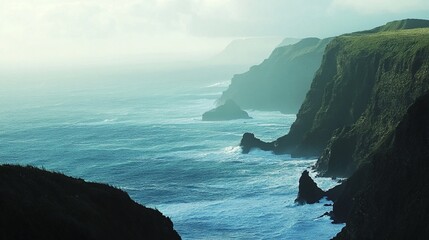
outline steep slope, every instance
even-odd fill
[[[335,75],[320,75],[320,82],[326,82],[321,98],[312,100],[310,104],[320,101],[320,106],[316,111],[303,105],[303,113],[314,113],[306,117],[313,117],[312,126],[295,150],[296,154],[304,154],[308,151],[316,150],[320,152],[327,146],[317,164],[318,171],[330,176],[346,176],[351,174],[372,152],[396,126],[405,113],[406,109],[420,96],[429,89],[428,71],[429,67],[429,29],[392,31],[358,36],[344,36],[336,39],[330,47],[329,51],[335,51],[337,69],[333,69]],[[309,93],[323,90],[315,86]]]
[[[357,171],[345,184],[345,189],[341,197],[334,205],[334,214],[341,221],[346,221],[346,227],[339,233],[335,239],[345,239],[350,240],[357,239],[429,239],[429,204],[429,177],[428,173],[429,167],[429,94],[426,94],[412,105],[396,129],[375,152],[371,164],[367,164]]]
[[[348,34],[335,38],[327,47],[321,66],[314,79],[306,98],[297,115],[297,120],[292,126],[288,134],[269,144],[271,150],[277,153],[290,153],[296,156],[321,156],[317,164],[317,170],[324,176],[348,176],[355,171],[357,167],[368,159],[371,154],[395,128],[404,115],[407,109],[416,99],[429,89],[429,28],[423,28],[400,30],[392,30],[391,26],[387,32],[380,28],[380,32]],[[414,26],[411,20],[404,20],[408,26]],[[243,149],[250,149],[254,146],[244,146]],[[395,23],[395,27],[405,25]]]
[[[76,179],[59,174],[45,171],[30,167],[25,167],[6,165],[0,165],[0,221],[0,239],[120,239],[181,239],[173,228],[173,224],[170,219],[162,215],[159,211],[147,208],[134,202],[126,193],[118,189],[102,184],[86,182],[80,179]]]
[[[232,99],[244,109],[272,110],[281,111],[287,113],[296,113],[305,97],[305,93],[308,91],[312,79],[321,62],[324,50],[330,39],[307,38],[302,40],[295,44],[276,48],[272,53],[269,58],[265,60],[259,65],[251,67],[249,71],[242,74],[235,75],[231,81],[231,84],[218,101],[220,105],[227,100]]]
[[[277,47],[281,47],[290,45],[295,44],[303,39],[297,38],[286,38],[284,39],[283,39],[281,43],[277,46],[276,45],[276,49]],[[272,52],[271,50],[270,53]]]
[[[290,42],[293,43],[297,41],[297,40],[287,38],[283,40],[280,37],[261,37],[259,38],[250,38],[238,39],[234,40],[227,45],[224,50],[209,60],[209,64],[226,65],[245,65],[250,66],[258,63],[267,57],[272,51],[272,49],[276,48],[279,44],[283,44],[283,41],[286,43]]]

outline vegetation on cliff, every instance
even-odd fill
[[[340,221],[346,221],[346,227],[339,233],[335,239],[346,239],[350,240],[367,239],[429,239],[429,204],[429,177],[428,173],[429,167],[429,92],[409,108],[407,113],[397,127],[395,131],[391,133],[373,154],[373,161],[363,166],[350,178],[343,184],[345,188],[341,196],[334,204],[333,217]]]
[[[399,30],[394,30],[393,26],[406,27],[421,26],[420,19],[418,24],[412,24],[414,20],[404,20],[405,24],[389,23],[384,27],[377,28],[379,32],[362,32],[340,36],[331,41],[327,47],[321,66],[314,79],[306,98],[297,115],[297,120],[292,126],[288,134],[271,143],[271,150],[277,153],[290,153],[296,156],[321,156],[317,164],[317,170],[326,176],[349,176],[363,163],[371,159],[371,154],[395,128],[404,115],[407,109],[415,100],[429,89],[429,28],[422,28]],[[253,146],[245,146],[249,149]]]
[[[249,71],[234,76],[228,89],[224,91],[221,97],[218,101],[221,104],[227,100],[232,99],[244,109],[269,110],[280,111],[286,113],[296,113],[303,101],[316,71],[319,68],[325,48],[331,39],[306,38],[294,44],[276,48],[272,53],[269,58],[265,60],[259,65],[251,67]]]
[[[336,65],[334,77],[320,75],[320,80],[326,81],[323,95],[315,101],[320,101],[320,106],[313,116],[314,120],[311,127],[295,150],[297,154],[304,154],[308,148],[321,151],[327,146],[317,164],[318,170],[328,176],[348,176],[355,171],[360,164],[370,158],[372,151],[383,142],[386,136],[393,131],[409,106],[420,96],[429,89],[428,73],[429,67],[429,29],[414,29],[407,30],[383,32],[372,34],[339,37],[333,42],[328,51],[336,51]],[[312,91],[320,91],[317,86],[310,91],[309,96]]]
[[[327,48],[322,66],[314,81],[295,123],[289,134],[270,144],[271,150],[284,151],[291,151],[297,154],[322,154],[316,166],[318,171],[327,176],[352,176],[340,185],[328,191],[335,194],[330,198],[334,201],[333,210],[329,215],[337,222],[346,222],[346,226],[334,239],[429,239],[429,209],[427,203],[429,199],[429,179],[427,173],[429,169],[429,71],[429,28],[417,28],[423,26],[429,26],[429,21],[409,20],[396,21],[373,30],[340,36],[332,41]]]
[[[145,207],[133,201],[125,192],[107,185],[87,182],[60,174],[45,171],[31,167],[26,167],[7,165],[0,165],[0,226],[1,230],[0,235],[1,239],[97,239],[180,239],[179,235],[173,228],[173,224],[170,219],[162,215],[159,211]]]
[[[370,30],[359,32],[360,33],[373,33],[387,31],[393,31],[407,29],[424,28],[428,28],[429,26],[429,21],[424,19],[404,19],[402,20],[398,20],[390,22],[382,26],[380,26]]]

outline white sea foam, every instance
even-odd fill
[[[184,239],[330,239],[341,229],[343,225],[331,225],[329,219],[317,217],[332,209],[321,204],[298,206],[293,203],[297,193],[298,180],[302,171],[314,164],[315,160],[293,159],[288,155],[274,155],[270,152],[255,150],[243,155],[238,145],[244,132],[253,132],[268,142],[286,133],[296,116],[272,112],[250,111],[254,119],[220,122],[202,122],[200,116],[212,107],[220,88],[226,85],[227,80],[204,89],[204,93],[181,92],[174,96],[150,97],[128,94],[120,98],[120,104],[113,93],[95,101],[89,101],[95,94],[89,91],[72,98],[74,102],[52,108],[52,104],[28,104],[41,107],[5,110],[3,119],[0,146],[0,158],[3,163],[31,164],[89,180],[103,182],[120,187],[129,193],[133,199],[145,205],[157,208],[172,219],[175,227]],[[316,182],[324,189],[335,184],[331,179],[315,178]]]
[[[228,154],[236,154],[241,152],[241,147],[239,146],[231,146],[224,148],[224,152]]]
[[[109,123],[117,121],[117,118],[111,118],[109,119],[105,119],[101,122],[108,123]]]
[[[207,88],[222,87],[226,87],[230,85],[228,84],[232,83],[228,80],[229,81],[223,81],[208,85],[208,86],[205,87]]]

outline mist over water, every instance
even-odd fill
[[[243,133],[249,131],[270,140],[286,133],[295,119],[295,115],[285,115],[275,112],[248,111],[253,119],[222,122],[201,122],[201,114],[213,107],[215,101],[228,84],[227,78],[201,80],[196,78],[173,85],[171,79],[123,78],[121,82],[107,79],[76,78],[71,81],[40,81],[35,84],[22,85],[16,84],[2,89],[0,112],[0,163],[29,164],[87,180],[107,183],[127,191],[134,200],[144,205],[158,209],[171,218],[183,239],[306,239],[329,239],[339,231],[343,225],[332,225],[327,217],[317,218],[331,208],[321,204],[298,206],[294,204],[301,172],[313,164],[315,160],[292,159],[289,155],[275,156],[268,152],[254,151],[247,155],[241,154],[238,144]],[[320,186],[327,188],[336,183],[328,179],[318,179]],[[50,76],[54,80],[62,76]]]
[[[276,109],[289,113],[298,109],[320,63],[316,60],[311,68],[308,60],[316,55],[322,58],[325,46],[319,43],[309,44],[308,39],[327,38],[370,29],[394,20],[413,18],[428,18],[429,0],[298,1],[278,0],[132,0],[72,0],[15,0],[0,2],[0,164],[30,165],[91,181],[109,184],[126,191],[136,202],[159,210],[173,221],[174,227],[185,240],[216,239],[332,239],[345,224],[331,224],[331,220],[322,214],[332,210],[325,199],[319,204],[298,206],[294,202],[298,192],[298,181],[301,173],[315,163],[317,159],[298,159],[256,150],[244,155],[238,145],[244,132],[251,132],[268,142],[286,134],[297,116],[273,112],[248,111],[252,119],[217,122],[202,122],[203,113],[215,107],[216,103],[232,98],[242,107],[247,106],[233,95],[240,92],[251,108]],[[338,97],[354,87],[358,90],[368,82],[352,83],[361,78],[341,73],[341,68],[348,69],[346,58],[373,56],[393,62],[381,66],[385,71],[391,65],[397,70],[386,84],[381,81],[380,86],[391,85],[400,74],[390,55],[385,56],[371,45],[371,49],[350,48],[353,56],[329,56],[337,59],[338,75],[350,77],[350,84],[336,75],[334,89],[328,91]],[[377,79],[374,89],[382,102],[410,85],[399,82],[385,94],[377,86]],[[422,78],[419,69],[423,63],[419,57],[426,53],[420,51],[409,61],[415,78]],[[330,179],[314,178],[325,191],[338,183]],[[236,87],[223,99],[219,98],[234,78]],[[300,47],[275,48],[293,43],[306,38]],[[390,123],[403,118],[389,110]],[[363,80],[375,80],[367,73]],[[283,107],[291,103],[296,106],[289,109]],[[404,69],[404,77],[411,70]],[[403,46],[406,51],[415,49]],[[298,83],[288,83],[293,78]],[[399,49],[399,43],[393,47]]]

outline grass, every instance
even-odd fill
[[[396,53],[400,52],[406,54],[412,54],[416,50],[429,45],[429,28],[419,28],[413,29],[387,31],[367,34],[359,33],[344,35],[338,37],[333,41],[344,44],[344,50],[348,51],[349,54],[358,54],[376,52],[382,52],[388,55],[391,53]],[[400,57],[408,57],[406,56],[397,56]]]

